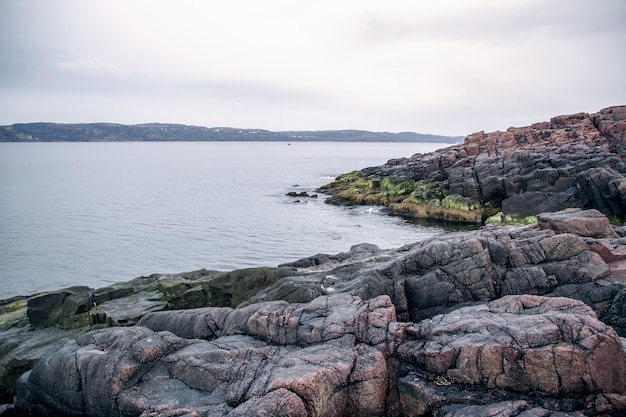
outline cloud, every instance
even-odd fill
[[[57,68],[62,71],[70,73],[74,75],[101,78],[125,78],[126,76],[120,66],[112,63],[100,61],[95,59],[87,59],[83,58],[69,62],[60,62],[57,64]]]
[[[6,0],[0,6],[0,124],[39,120],[78,121],[105,120],[132,123],[159,121],[274,129],[357,128],[394,131],[409,130],[462,135],[474,130],[505,128],[519,120],[543,119],[568,112],[591,111],[626,102],[626,61],[620,53],[626,40],[626,2],[619,0],[512,0],[505,2],[493,0],[393,0],[385,3],[378,0],[295,2],[288,0],[177,1],[59,0],[54,2]],[[63,107],[50,104],[63,100]]]
[[[626,15],[626,3],[613,0],[599,0],[592,5],[586,0],[573,0],[566,2],[559,0],[520,0],[504,2],[483,1],[463,2],[441,2],[437,5],[426,2],[416,2],[417,7],[397,13],[371,13],[359,22],[360,27],[357,31],[362,41],[366,43],[405,41],[410,39],[431,41],[442,40],[453,40],[468,43],[480,42],[498,44],[509,44],[546,36],[550,39],[611,35],[626,31],[623,20]]]

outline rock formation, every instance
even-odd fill
[[[385,205],[397,213],[456,221],[479,222],[492,213],[503,211],[502,218],[534,215],[532,224],[520,226],[487,225],[478,230],[446,234],[391,250],[368,244],[355,245],[346,253],[318,254],[273,268],[256,268],[224,272],[202,270],[174,275],[153,275],[101,288],[74,287],[37,295],[0,301],[0,399],[13,405],[0,406],[0,415],[79,416],[426,416],[441,417],[484,416],[541,417],[626,415],[626,242],[626,226],[611,225],[610,220],[624,221],[626,206],[626,105],[595,113],[556,117],[549,122],[487,134],[482,132],[468,136],[463,144],[428,154],[414,156],[338,177],[325,191],[333,193],[332,202]]]
[[[89,332],[77,339],[60,341],[44,359],[18,381],[17,410],[28,414],[110,416],[126,415],[287,416],[353,416],[424,415],[455,402],[462,391],[466,407],[481,389],[503,389],[503,399],[515,399],[518,393],[533,393],[521,404],[513,403],[505,408],[546,410],[558,396],[560,409],[568,408],[567,398],[591,411],[607,398],[612,411],[621,411],[626,398],[626,354],[614,330],[598,321],[589,307],[571,299],[534,296],[507,296],[486,305],[467,307],[417,323],[397,323],[394,308],[387,295],[365,301],[348,293],[319,297],[307,304],[272,302],[255,304],[241,309],[213,308],[152,313],[141,320],[138,326]],[[428,392],[442,386],[454,386],[454,396],[432,395]]]
[[[571,208],[595,208],[610,218],[624,220],[626,213],[626,105],[606,109],[594,114],[582,113],[551,118],[550,122],[535,123],[531,126],[487,133],[481,132],[468,135],[463,144],[451,146],[429,154],[417,154],[410,157],[392,160],[381,166],[368,168],[338,177],[336,181],[321,189],[334,195],[327,202],[339,204],[383,204],[393,212],[410,216],[465,222],[480,222],[499,211],[519,217],[524,217]]]
[[[612,272],[626,261],[623,228],[612,227],[599,211],[571,209],[562,212],[542,214],[535,226],[485,227],[476,231],[443,235],[397,249],[383,250],[369,244],[357,245],[350,252],[334,255],[320,254],[276,268],[219,273],[204,271],[180,275],[147,277],[92,292],[99,299],[94,308],[81,301],[86,289],[69,289],[20,301],[27,312],[15,308],[12,325],[0,333],[5,377],[28,351],[37,357],[17,383],[15,411],[24,415],[153,416],[203,415],[209,416],[354,416],[567,415],[618,415],[626,412],[626,354],[619,335],[626,336],[626,291],[622,277]],[[73,311],[74,315],[55,314],[57,324],[35,320],[37,330],[27,323],[43,303],[61,299],[70,303],[50,311]],[[115,310],[106,304],[111,302],[132,307],[132,320],[115,320]],[[246,276],[257,277],[248,281],[262,283],[248,290],[247,296],[234,297],[236,282],[246,282]],[[45,338],[60,341],[36,352],[31,348]],[[108,320],[92,319],[108,310]],[[19,345],[7,350],[8,340],[17,340]],[[80,327],[86,314],[93,324]]]

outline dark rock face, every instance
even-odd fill
[[[88,324],[90,318],[86,314],[92,306],[94,302],[92,289],[87,287],[72,287],[61,291],[39,295],[28,300],[28,318],[32,327],[47,327],[59,324],[63,327],[69,328],[74,327],[81,327],[81,325],[76,326],[76,323],[81,323]]]
[[[259,270],[259,278],[273,276],[262,289],[255,288],[253,297],[234,308],[231,295],[218,307],[163,311],[145,310],[131,327],[115,327],[70,335],[47,352],[39,352],[40,361],[17,382],[16,410],[24,415],[153,416],[185,415],[236,416],[250,415],[355,416],[568,415],[620,415],[626,413],[626,353],[618,333],[626,329],[626,288],[612,267],[625,261],[624,241],[597,211],[569,210],[541,216],[539,225],[519,227],[486,227],[477,231],[444,235],[394,250],[382,250],[372,245],[356,245],[350,252],[334,255],[316,255],[276,269],[281,278]],[[224,294],[231,294],[239,279],[234,272],[209,281]],[[197,271],[159,284],[171,289],[209,274]],[[101,301],[121,292],[121,286],[92,292]],[[183,286],[174,294],[185,294],[190,287]],[[53,326],[36,331],[62,331]],[[140,292],[127,296],[132,303]],[[153,288],[144,277],[145,290]]]
[[[462,145],[456,145],[428,154],[417,154],[407,158],[392,160],[385,165],[363,169],[358,173],[360,177],[378,180],[385,178],[396,184],[411,182],[434,191],[439,197],[434,199],[430,196],[425,198],[412,194],[401,203],[390,201],[388,207],[393,211],[410,215],[443,218],[439,213],[445,202],[442,196],[462,196],[480,207],[477,219],[500,210],[508,214],[524,217],[548,211],[557,211],[569,208],[595,208],[608,216],[623,220],[626,213],[626,139],[626,105],[605,109],[595,114],[583,113],[553,118],[550,122],[538,123],[531,126],[488,133],[481,132],[468,135]],[[327,201],[339,203],[346,198],[338,194]],[[331,185],[325,190],[332,193],[336,185]],[[452,217],[462,222],[463,217]],[[472,221],[472,216],[466,216],[467,221]]]

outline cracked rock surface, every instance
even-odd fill
[[[134,304],[132,325],[86,330],[62,328],[93,313],[81,309],[76,320],[70,316],[56,327],[21,327],[25,319],[17,308],[0,333],[0,347],[10,340],[21,342],[5,353],[0,363],[26,371],[18,381],[14,410],[21,415],[72,416],[415,416],[508,415],[512,416],[617,415],[626,414],[626,358],[622,336],[626,335],[626,292],[622,278],[614,273],[614,265],[624,263],[624,242],[618,227],[601,234],[605,218],[594,212],[567,209],[532,227],[487,227],[476,231],[444,235],[389,251],[365,244],[338,255],[316,255],[273,270],[253,271],[260,277],[279,272],[246,303],[195,308],[155,311],[155,303],[141,311],[141,303]],[[196,283],[195,275],[189,274],[165,284],[170,292],[182,282],[184,293]],[[57,340],[66,336],[51,348],[37,336]],[[132,304],[144,294],[135,290],[126,301]],[[153,301],[155,288],[146,284],[146,297]],[[88,306],[76,297],[71,297],[71,306]],[[29,351],[37,355],[37,360],[22,360]],[[85,294],[85,289],[76,289],[71,294]],[[124,295],[114,299],[122,307]],[[226,281],[231,292],[233,279]]]
[[[137,326],[93,331],[73,340],[60,341],[53,352],[18,382],[18,409],[31,414],[108,416],[129,415],[174,415],[194,413],[209,416],[263,415],[292,416],[384,415],[388,388],[387,358],[387,326],[395,321],[394,308],[387,296],[365,301],[347,294],[319,298],[308,304],[266,303],[238,310],[208,308],[191,311],[154,313]],[[194,331],[204,335],[213,334],[205,339],[187,339],[165,330],[155,331],[148,327],[165,328],[188,336],[190,329],[177,327],[181,315],[194,324]],[[59,375],[64,375],[62,384],[55,383]]]
[[[626,213],[626,106],[613,106],[593,114],[581,113],[554,117],[549,121],[522,127],[511,127],[505,131],[479,132],[468,135],[462,143],[425,154],[416,154],[407,158],[393,159],[380,166],[366,168],[357,172],[358,177],[375,180],[387,179],[396,185],[406,181],[427,184],[430,189],[447,196],[459,196],[487,210],[494,209],[523,218],[545,212],[554,212],[570,208],[596,209],[607,216],[624,220]],[[385,203],[392,211],[427,218],[443,218],[440,210],[428,207],[432,195],[419,202],[420,208],[405,210],[407,202],[415,202],[415,199],[404,199],[403,204]],[[354,203],[353,196],[342,195],[333,183],[324,190],[334,195],[327,201],[339,204]],[[466,214],[450,215],[450,220],[480,222],[481,216],[472,217]],[[370,204],[366,198],[359,204]]]
[[[32,415],[144,416],[161,415],[237,416],[242,415],[309,416],[352,416],[423,415],[437,408],[450,415],[464,415],[444,408],[453,399],[478,390],[499,389],[511,394],[524,393],[528,399],[506,403],[516,410],[548,406],[542,397],[584,398],[584,404],[592,404],[600,394],[610,394],[619,400],[626,400],[626,355],[616,331],[599,321],[591,309],[579,300],[528,295],[503,297],[493,302],[464,308],[415,323],[397,321],[393,304],[387,295],[368,300],[346,294],[320,297],[304,305],[269,301],[240,309],[212,308],[152,313],[134,327],[102,329],[59,342],[51,353],[18,381],[17,410]],[[431,385],[454,390],[454,395],[426,393]],[[421,387],[406,380],[407,375],[419,374],[424,381]]]

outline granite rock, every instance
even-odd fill
[[[341,194],[340,190],[345,186],[345,176],[320,190],[332,195],[326,202],[339,203],[385,204],[393,212],[411,216],[472,222],[479,222],[499,211],[520,217],[525,217],[548,211],[558,211],[568,208],[595,208],[610,218],[624,219],[626,212],[626,139],[626,105],[604,109],[594,114],[580,113],[572,115],[554,117],[550,121],[488,133],[480,132],[468,135],[463,144],[450,146],[429,154],[417,154],[410,157],[391,160],[381,166],[366,168],[351,174],[352,178],[361,179],[360,184],[379,182],[384,178],[393,184],[412,183],[414,191],[392,200],[359,198],[353,196],[381,193],[378,189],[356,190]],[[468,200],[459,214],[458,206],[445,207],[446,197],[456,195]]]
[[[97,330],[59,343],[19,380],[15,408],[20,414],[95,416],[142,415],[200,415],[204,416],[283,415],[307,416],[474,415],[491,410],[517,415],[524,410],[538,413],[602,409],[626,413],[626,356],[620,338],[583,303],[570,299],[523,295],[504,297],[494,302],[463,308],[416,323],[397,321],[393,304],[387,295],[368,300],[344,294],[319,297],[309,303],[266,302],[238,309],[212,308],[151,313],[136,326]],[[192,323],[188,328],[181,328],[180,323]]]
[[[492,404],[506,405],[506,413],[581,412],[592,415],[626,412],[624,389],[624,351],[620,335],[626,327],[626,288],[610,266],[624,261],[623,238],[603,232],[606,217],[595,211],[570,210],[550,216],[539,225],[498,227],[494,225],[473,231],[447,234],[394,249],[381,249],[371,244],[355,245],[349,252],[333,255],[319,254],[270,271],[256,271],[259,285],[253,286],[246,302],[233,288],[243,272],[221,273],[202,271],[174,275],[145,277],[89,292],[97,303],[86,314],[106,313],[106,319],[81,328],[66,327],[60,322],[50,327],[30,327],[27,314],[28,299],[10,300],[0,307],[0,369],[7,396],[13,393],[10,383],[25,371],[18,384],[16,408],[23,414],[58,415],[281,415],[354,415],[393,416],[462,413],[460,406],[477,406],[467,412]],[[191,288],[202,288],[204,299],[220,300],[215,307],[197,309],[196,298],[186,295]],[[207,285],[223,284],[223,292],[207,291]],[[167,310],[171,306],[184,307],[187,298],[189,309]],[[515,401],[526,401],[528,408],[518,408]]]

